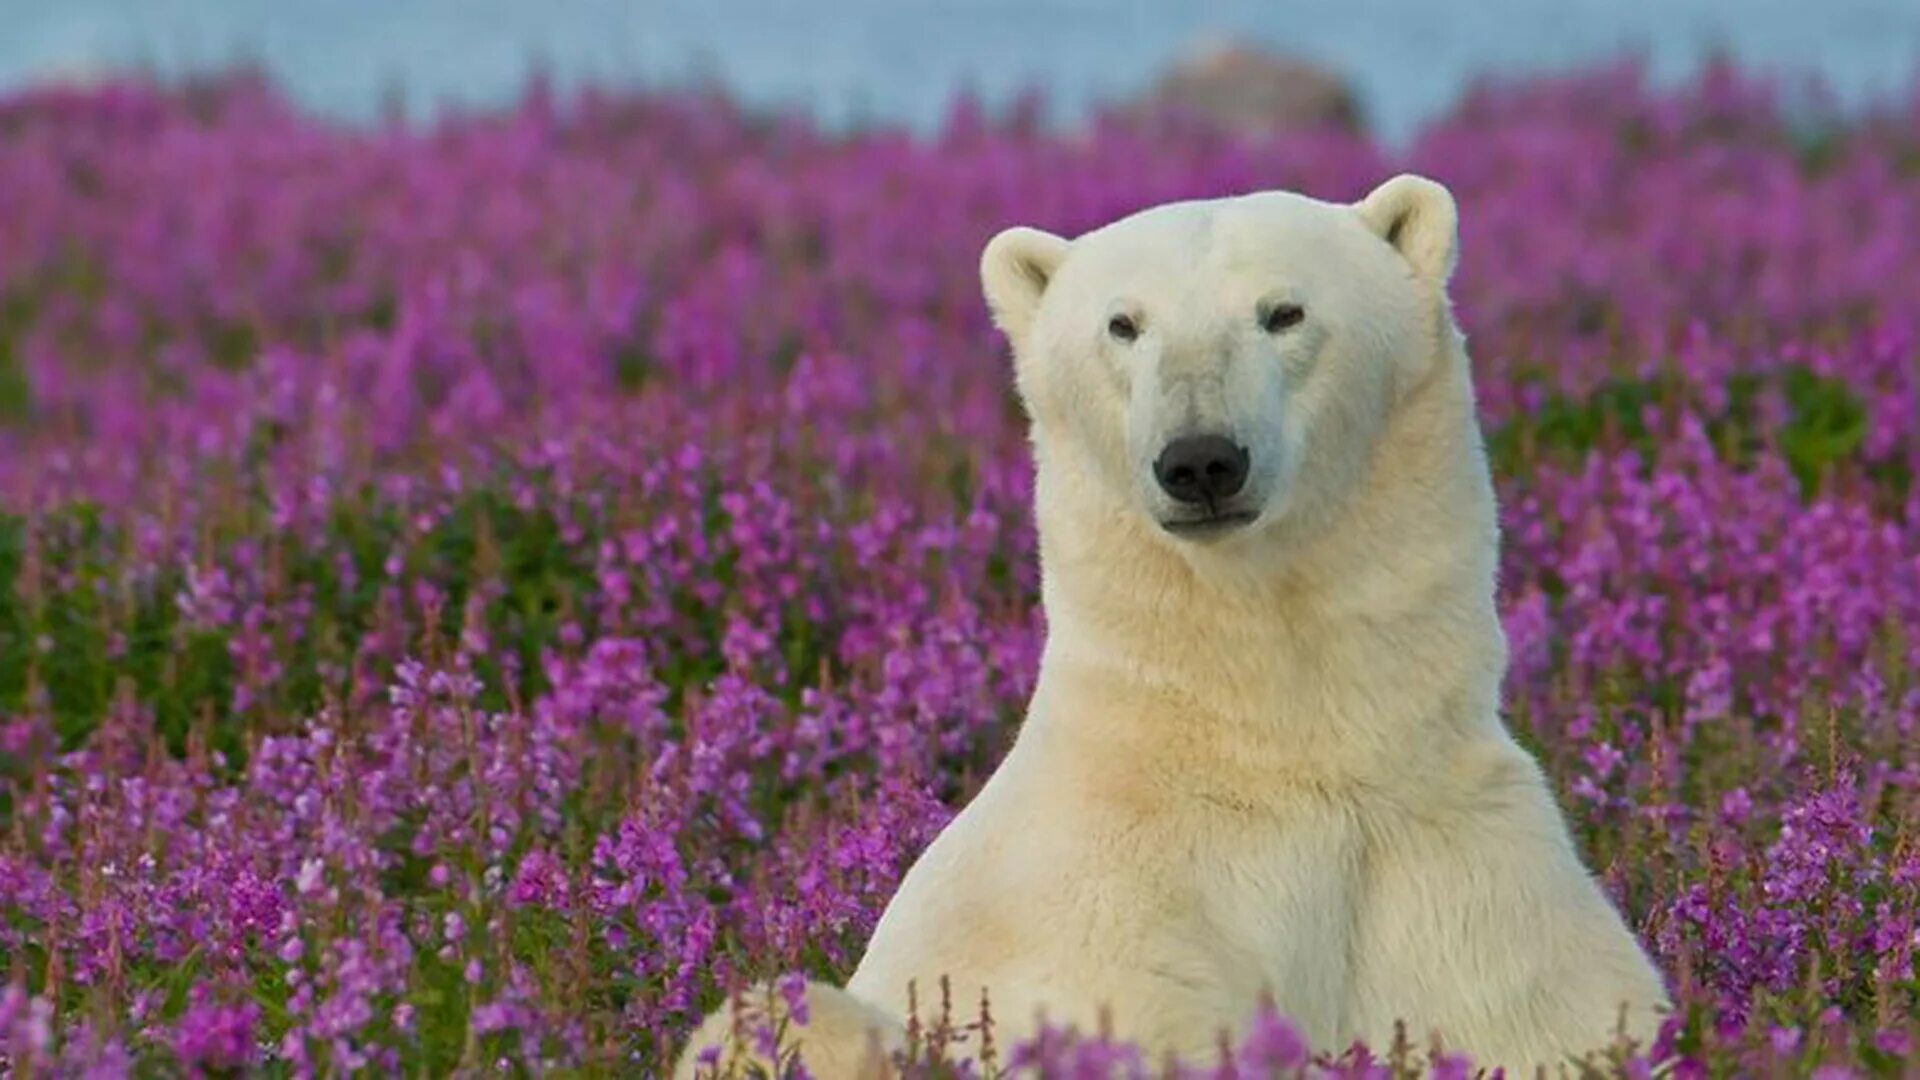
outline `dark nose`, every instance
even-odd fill
[[[1215,435],[1179,437],[1168,444],[1154,464],[1154,473],[1161,487],[1175,500],[1188,504],[1215,503],[1232,497],[1242,489],[1249,470],[1250,458],[1247,450],[1226,437]]]

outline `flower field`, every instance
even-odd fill
[[[662,1074],[681,1037],[734,986],[790,973],[843,981],[901,873],[995,764],[1017,728],[1042,643],[1024,421],[975,276],[984,240],[1016,222],[1070,234],[1152,203],[1275,186],[1349,200],[1403,168],[1447,182],[1463,214],[1456,306],[1470,343],[1503,511],[1509,724],[1548,769],[1584,852],[1668,976],[1680,1007],[1660,1043],[1604,1067],[1634,1076],[1665,1060],[1682,1076],[1920,1075],[1920,97],[1841,119],[1719,67],[1678,88],[1652,89],[1632,68],[1477,90],[1403,152],[1332,132],[1244,141],[1173,123],[1053,133],[1026,107],[993,117],[961,104],[937,134],[831,134],[706,99],[530,92],[515,108],[408,127],[340,128],[302,114],[256,81],[29,92],[0,100],[0,1069],[17,1075]],[[1127,1047],[1065,1035],[1002,1054],[1021,1076],[1160,1075]],[[1401,1049],[1324,1047],[1320,1068],[1357,1076],[1463,1072],[1414,1031]],[[1272,1016],[1199,1075],[1294,1075],[1307,1050]]]

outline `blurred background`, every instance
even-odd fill
[[[6,0],[0,20],[0,91],[50,80],[80,81],[129,66],[169,75],[258,64],[301,103],[326,115],[365,120],[393,107],[420,118],[452,105],[481,106],[511,101],[538,70],[562,87],[585,81],[624,86],[717,82],[748,104],[806,109],[830,127],[892,121],[923,129],[937,123],[962,88],[993,106],[1029,89],[1043,90],[1052,118],[1070,122],[1095,104],[1145,95],[1170,68],[1184,62],[1204,79],[1231,76],[1241,95],[1268,93],[1296,108],[1357,115],[1383,141],[1398,143],[1480,76],[1534,74],[1636,54],[1659,81],[1683,77],[1720,52],[1750,71],[1817,78],[1843,106],[1865,102],[1906,85],[1920,53],[1920,0],[1475,0],[1471,3],[1221,0],[1176,3],[1139,0],[338,0]],[[1308,61],[1265,71],[1248,56],[1222,56],[1222,43]],[[1188,82],[1158,92],[1202,96],[1215,91]],[[1251,109],[1251,104],[1208,101],[1207,107]]]

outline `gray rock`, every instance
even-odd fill
[[[1172,116],[1207,124],[1240,134],[1257,135],[1279,130],[1328,127],[1351,131],[1360,128],[1363,114],[1357,97],[1346,81],[1333,72],[1302,59],[1234,43],[1210,43],[1194,50],[1164,73],[1147,91],[1122,107],[1121,114],[1139,119]]]

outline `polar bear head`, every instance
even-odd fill
[[[1017,385],[1031,419],[1043,484],[1050,470],[1091,512],[1130,518],[1141,531],[1190,554],[1230,552],[1321,531],[1362,482],[1398,402],[1425,379],[1457,341],[1445,292],[1456,258],[1456,210],[1450,192],[1431,180],[1403,174],[1354,204],[1331,203],[1281,191],[1157,206],[1070,240],[1020,226],[995,235],[982,254],[982,278],[989,309],[1014,346]]]

